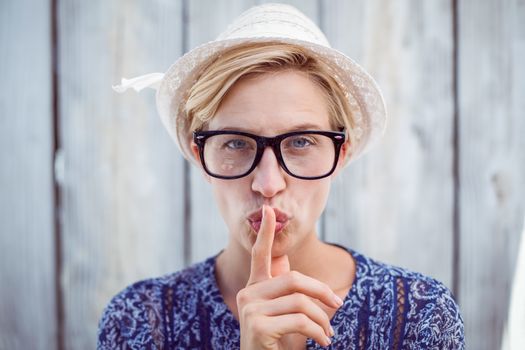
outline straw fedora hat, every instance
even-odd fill
[[[222,33],[213,41],[200,45],[185,54],[172,64],[165,73],[153,73],[130,79],[122,79],[121,84],[112,88],[118,92],[125,92],[129,87],[139,91],[147,86],[156,89],[156,106],[161,119],[169,134],[176,142],[185,158],[194,162],[190,148],[191,136],[189,129],[189,122],[184,109],[188,91],[198,78],[203,68],[220,54],[238,45],[249,43],[286,43],[300,46],[308,50],[312,56],[327,63],[333,69],[333,75],[345,93],[355,125],[356,139],[346,163],[357,158],[368,150],[383,135],[386,125],[386,109],[383,97],[374,79],[360,66],[344,54],[332,48],[324,35],[316,25],[300,11],[290,5],[278,4],[267,4],[253,7],[243,13]]]

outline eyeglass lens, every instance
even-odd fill
[[[313,177],[322,176],[330,172],[333,166],[335,155],[335,148],[331,138],[324,135],[304,133],[287,137],[280,142],[280,150],[285,165],[293,175],[304,177]],[[207,138],[204,150],[204,160],[209,171],[216,175],[228,177],[239,176],[246,173],[252,166],[257,154],[257,141],[247,136],[232,134],[220,134]]]

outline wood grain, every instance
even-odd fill
[[[50,2],[12,1],[0,3],[0,51],[2,55],[0,70],[2,81],[0,89],[0,158],[2,163],[0,172],[0,349],[52,349],[56,347],[57,326],[55,308],[55,288],[53,205],[53,132],[51,58],[51,41]]]
[[[525,209],[525,119],[523,113],[525,109],[525,70],[522,65],[525,60],[525,4],[521,1],[463,1],[459,2],[458,21],[459,79],[460,137],[459,151],[460,155],[461,248],[460,253],[460,300],[469,338],[469,347],[473,349],[496,349],[500,347],[502,331],[508,308],[512,279]]]
[[[60,1],[59,15],[60,29],[60,136],[63,146],[65,174],[62,186],[62,199],[61,218],[63,247],[61,272],[66,323],[65,344],[66,349],[94,349],[96,342],[97,324],[103,308],[114,294],[129,284],[141,279],[175,271],[183,267],[183,191],[182,160],[176,147],[161,124],[156,112],[153,89],[139,94],[131,91],[119,96],[110,88],[122,78],[158,71],[163,72],[181,53],[182,18],[180,2],[154,1],[96,1],[84,2],[72,1]]]

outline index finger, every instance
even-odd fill
[[[251,268],[250,275],[247,285],[253,284],[257,282],[271,278],[271,253],[275,234],[276,218],[273,209],[269,206],[263,204],[261,226],[257,235],[257,238],[252,249]]]

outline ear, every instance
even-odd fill
[[[192,140],[190,146],[192,154],[196,161],[196,162],[199,166],[200,170],[207,182],[211,183],[211,178],[205,171],[200,158],[199,149],[197,145]]]
[[[336,168],[331,176],[333,178],[335,178],[343,168],[345,159],[351,154],[350,141],[351,140],[346,140],[341,147],[338,162]]]

